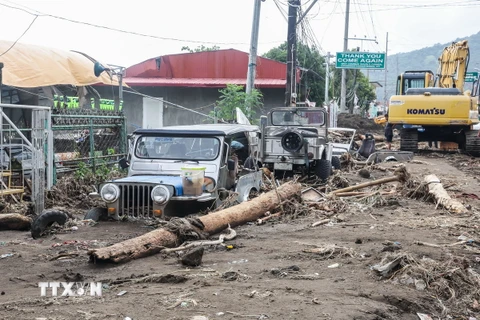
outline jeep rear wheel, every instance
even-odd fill
[[[336,156],[332,156],[332,167],[337,170],[340,170],[341,168],[341,164],[340,159]]]
[[[331,173],[332,169],[332,165],[330,161],[323,159],[319,160],[318,160],[315,166],[315,173],[318,178],[323,182],[327,180]]]

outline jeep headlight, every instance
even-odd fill
[[[120,194],[120,190],[118,186],[114,184],[110,183],[104,185],[101,189],[100,193],[101,197],[105,202],[110,203],[114,202],[118,199]]]
[[[166,187],[162,185],[158,185],[152,189],[151,196],[152,200],[157,204],[163,204],[168,201],[171,195],[170,192],[167,187]]]

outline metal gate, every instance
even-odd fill
[[[24,178],[27,174],[31,180],[32,201],[34,205],[35,214],[40,214],[44,209],[45,186],[49,190],[53,185],[53,138],[51,128],[51,111],[49,107],[22,105],[0,104],[0,160],[1,164],[0,169],[1,182],[0,189],[0,195],[22,196],[25,191]],[[21,163],[21,167],[20,171],[14,172],[13,160]],[[12,180],[15,176],[20,181],[21,185],[16,186],[12,186]],[[13,154],[11,150],[20,150]],[[7,182],[3,181],[5,177]]]

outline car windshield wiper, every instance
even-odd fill
[[[193,162],[197,164],[199,164],[199,161],[197,160],[175,160],[174,163],[187,162]]]

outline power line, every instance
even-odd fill
[[[38,17],[38,15],[35,15],[34,19],[31,22],[27,28],[13,43],[6,51],[1,54],[0,53],[0,57],[4,55],[12,49],[17,43],[30,29]]]
[[[0,5],[5,7],[24,12],[37,17],[47,17],[78,24],[102,29],[127,34],[150,38],[161,40],[182,42],[187,43],[207,44],[228,45],[243,45],[248,43],[240,42],[226,42],[204,41],[196,40],[182,39],[170,37],[164,37],[148,34],[138,32],[115,28],[103,25],[76,20],[64,17],[46,13],[41,12],[31,8],[24,6],[22,8],[6,4],[0,2]],[[280,41],[265,42],[267,43],[279,43]]]
[[[387,11],[400,10],[416,8],[417,9],[439,8],[450,7],[476,7],[480,6],[480,2],[476,0],[474,2],[460,3],[445,3],[435,4],[413,5],[399,5],[401,4],[395,5],[390,4],[386,5],[374,4],[371,5],[383,6],[387,6],[389,8],[377,9],[373,9],[370,11],[380,12]],[[368,10],[362,10],[364,9],[356,11],[350,11],[350,13],[364,12],[368,12]],[[331,18],[329,17],[325,18],[317,18],[312,20],[325,20]],[[342,13],[336,12],[332,14],[344,14]],[[364,5],[366,4],[361,4]]]

